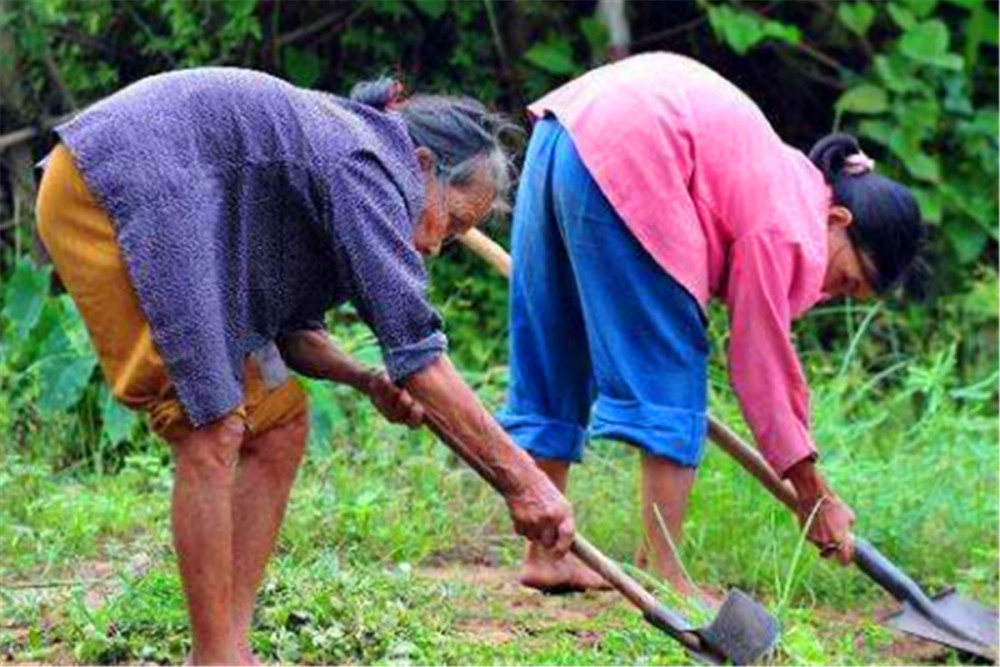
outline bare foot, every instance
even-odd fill
[[[246,658],[241,651],[237,653],[239,661],[227,660],[205,660],[196,658],[193,651],[187,654],[183,663],[184,667],[198,665],[260,665],[260,662],[245,662]],[[250,656],[252,660],[257,661],[251,652]]]
[[[723,598],[715,591],[711,591],[684,580],[665,580],[673,590],[682,596],[687,600],[699,605],[707,611],[716,612],[722,606]]]
[[[253,666],[265,665],[253,652],[248,642],[241,642],[238,648],[239,657],[242,665]]]
[[[677,562],[673,560],[668,568],[655,568],[656,574],[672,588],[679,595],[700,605],[710,611],[717,611],[722,605],[724,593],[718,590],[709,590],[686,579]],[[646,544],[641,544],[635,554],[635,566],[640,569],[648,569],[652,564]]]
[[[526,587],[534,588],[548,594],[563,594],[593,590],[608,590],[612,587],[599,575],[571,554],[559,559],[553,558],[549,553],[533,544],[529,544],[520,573],[519,582]]]

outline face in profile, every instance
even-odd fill
[[[853,216],[847,208],[840,206],[832,206],[828,220],[828,261],[823,286],[824,291],[832,297],[841,298],[849,297],[856,300],[865,300],[874,297],[876,293],[874,278],[877,274],[873,260],[853,243],[847,231],[853,220]]]
[[[485,162],[472,172],[471,177],[458,184],[444,183],[436,176],[433,161],[425,171],[425,197],[424,208],[414,236],[414,245],[423,256],[437,256],[442,247],[459,235],[475,227],[490,215],[496,196],[496,189],[489,177]],[[427,157],[421,159],[421,152],[427,149],[417,149],[422,168]]]

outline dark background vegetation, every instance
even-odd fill
[[[34,343],[31,294],[44,283],[25,262],[38,252],[31,233],[34,182],[30,167],[54,142],[50,128],[56,120],[148,74],[198,65],[237,65],[269,71],[300,85],[345,94],[356,81],[388,73],[401,77],[410,91],[446,92],[474,96],[524,122],[524,104],[617,53],[595,2],[396,0],[313,2],[282,0],[0,0],[0,264],[9,316],[28,315],[27,321],[7,323],[8,351],[14,330]],[[901,312],[888,327],[879,319],[860,347],[879,369],[890,365],[904,347],[918,353],[928,341],[927,329],[946,320],[965,333],[956,370],[972,380],[968,360],[995,351],[997,226],[997,3],[970,0],[721,2],[625,2],[631,52],[662,49],[688,54],[713,66],[752,95],[787,142],[806,151],[817,138],[836,128],[857,133],[881,170],[911,185],[933,230],[926,252],[934,271],[931,302]],[[444,308],[457,357],[474,369],[502,362],[505,352],[505,289],[479,261],[456,248],[433,266],[434,296]],[[62,390],[53,405],[59,408],[77,405],[94,365],[82,361],[70,371],[50,363]],[[849,332],[834,318],[814,318],[799,329],[822,350],[842,348]],[[3,357],[14,370],[47,370],[36,349]],[[37,405],[14,398],[12,422],[37,418]],[[492,231],[503,240],[503,222]]]
[[[388,73],[401,77],[410,91],[460,93],[478,98],[525,123],[524,104],[620,52],[594,2],[391,0],[327,2],[280,0],[0,0],[0,608],[0,656],[17,660],[178,661],[186,651],[182,604],[166,533],[170,457],[140,421],[111,400],[72,302],[57,289],[33,239],[34,164],[53,145],[52,124],[143,76],[179,68],[216,64],[258,68],[304,86],[345,94],[356,81]],[[813,388],[814,429],[828,474],[857,511],[864,533],[933,584],[952,583],[995,599],[997,580],[997,242],[998,236],[997,3],[978,0],[899,0],[868,2],[710,0],[666,2],[624,2],[632,52],[667,50],[688,54],[712,66],[751,95],[787,142],[804,150],[834,128],[856,133],[880,170],[912,187],[933,230],[926,252],[935,274],[927,303],[825,304],[796,324],[796,341]],[[312,383],[313,444],[283,537],[274,581],[266,591],[255,646],[270,658],[308,662],[391,661],[397,650],[417,662],[620,661],[679,660],[635,627],[592,654],[556,642],[539,654],[451,645],[451,610],[431,617],[420,604],[463,605],[436,589],[412,588],[367,567],[461,554],[507,530],[502,507],[429,437],[385,426],[364,401],[345,389]],[[786,637],[786,662],[879,662],[881,654],[857,652],[856,641],[824,636],[825,618],[809,611],[818,599],[837,605],[875,604],[871,587],[799,555],[796,524],[751,486],[730,463],[710,452],[693,503],[687,561],[696,577],[742,585],[776,602],[784,620],[799,628]],[[481,261],[456,246],[431,264],[433,301],[443,310],[455,359],[491,407],[501,404],[506,382],[506,286]],[[574,497],[581,526],[619,558],[627,558],[639,539],[628,449],[597,443]],[[25,595],[38,580],[79,576],[95,560],[112,565],[123,583],[95,608],[82,584],[65,588],[72,596]],[[712,411],[739,426],[738,412],[725,380],[725,313],[712,310]],[[347,309],[330,314],[331,330],[345,348],[369,363],[379,363],[378,349]],[[136,575],[131,559],[137,551],[150,554],[150,565]],[[505,243],[507,220],[498,220],[488,231]],[[343,609],[328,603],[330,585],[346,600]],[[516,546],[502,550],[507,563],[516,559]]]

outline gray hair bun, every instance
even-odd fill
[[[399,81],[391,77],[380,77],[382,78],[357,83],[350,92],[350,98],[354,101],[368,105],[380,110],[384,110],[393,106],[401,101],[403,86]]]

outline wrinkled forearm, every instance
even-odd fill
[[[348,385],[364,392],[373,373],[335,346],[328,334],[321,330],[305,330],[288,333],[279,338],[278,345],[283,358],[288,366],[297,373],[316,379],[321,379]]]
[[[460,447],[465,454],[475,459],[493,478],[493,484],[507,497],[522,495],[528,488],[546,480],[529,455],[514,444],[506,433],[493,418],[457,372],[446,355],[442,355],[434,363],[404,380],[405,389],[425,408],[426,419],[454,441],[447,444],[453,448]]]

